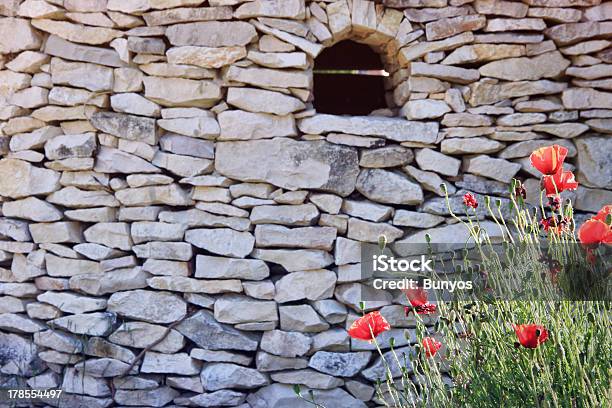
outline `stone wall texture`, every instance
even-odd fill
[[[389,241],[422,242],[426,231],[437,240],[464,240],[467,233],[451,222],[439,184],[446,183],[454,211],[464,213],[461,197],[467,191],[507,199],[511,177],[524,179],[531,202],[538,203],[538,174],[527,162],[532,149],[557,143],[570,149],[568,161],[582,187],[572,193],[579,219],[612,202],[612,3],[599,0],[319,0],[0,0],[0,381],[6,385],[64,389],[63,399],[44,403],[64,407],[178,406],[274,408],[310,406],[294,398],[292,383],[316,390],[317,400],[329,408],[379,406],[371,384],[385,373],[373,345],[348,338],[346,329],[360,315],[360,242],[376,243],[382,233]],[[369,45],[380,55],[389,74],[386,83],[389,108],[358,117],[317,114],[312,105],[314,59],[324,49],[346,38]],[[386,351],[393,336],[401,353],[410,353],[415,339],[413,318],[404,316],[404,295],[391,292],[377,305],[394,328],[381,338]]]

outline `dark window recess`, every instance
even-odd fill
[[[314,76],[314,107],[318,113],[357,115],[366,115],[377,109],[386,108],[384,77],[388,75],[385,71],[379,55],[368,46],[351,41],[343,41],[325,50],[315,59]]]

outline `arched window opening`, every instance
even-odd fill
[[[315,59],[314,74],[314,107],[318,113],[358,115],[367,115],[375,110],[387,107],[385,98],[384,77],[389,75],[384,69],[379,55],[372,50],[369,46],[351,41],[343,41],[325,50]]]

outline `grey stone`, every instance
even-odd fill
[[[215,169],[221,174],[231,178],[249,182],[267,182],[291,190],[295,190],[303,188],[315,188],[345,196],[353,192],[358,170],[357,153],[351,148],[330,144],[323,141],[295,141],[290,139],[278,138],[277,139],[236,142],[227,142],[217,143],[217,148],[215,162]],[[234,159],[241,156],[240,161]]]
[[[115,293],[109,298],[107,310],[126,317],[140,320],[152,323],[172,323],[181,319],[186,315],[186,304],[182,299],[175,295],[167,292],[156,292],[144,290],[135,290]]]
[[[402,204],[413,205],[418,204],[423,201],[423,194],[422,190],[418,184],[412,182],[401,174],[381,169],[363,169],[360,173],[357,179],[356,187],[358,191],[371,200],[377,202],[393,204]]]
[[[240,389],[250,389],[257,388],[269,384],[269,379],[266,375],[261,373],[254,369],[248,368],[233,364],[225,363],[213,363],[208,365],[201,371],[201,380],[205,390],[212,391],[229,388]]]
[[[339,353],[323,351],[318,351],[310,358],[309,367],[313,368],[319,371],[333,376],[350,377],[354,376],[365,368],[369,362],[372,355],[372,353],[367,351],[352,353]]]
[[[191,340],[199,346],[206,349],[215,350],[237,350],[252,351],[257,349],[258,345],[258,340],[256,336],[236,330],[231,326],[224,324],[218,322],[210,311],[201,310],[194,315],[186,319],[176,326],[176,330]]]

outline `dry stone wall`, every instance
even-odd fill
[[[294,399],[291,383],[315,389],[318,401],[329,407],[362,407],[379,405],[371,384],[385,373],[372,345],[349,339],[345,330],[358,315],[361,293],[359,244],[376,242],[382,233],[391,241],[422,243],[427,232],[438,241],[463,240],[467,233],[449,220],[440,183],[446,183],[454,212],[462,214],[461,196],[467,191],[505,199],[512,176],[525,180],[530,201],[537,201],[538,176],[527,162],[533,149],[555,143],[569,148],[568,166],[574,169],[581,187],[573,194],[579,218],[612,201],[612,3],[595,0],[321,0],[0,0],[0,379],[6,385],[64,389],[63,401],[45,401],[53,407],[179,406],[275,408],[308,406]],[[312,109],[313,59],[324,49],[345,38],[368,44],[379,53],[389,74],[386,83],[389,108],[360,117],[326,115]],[[394,328],[382,337],[384,351],[393,336],[401,352],[409,353],[415,340],[414,321],[404,316],[402,294],[390,293],[378,306]]]

